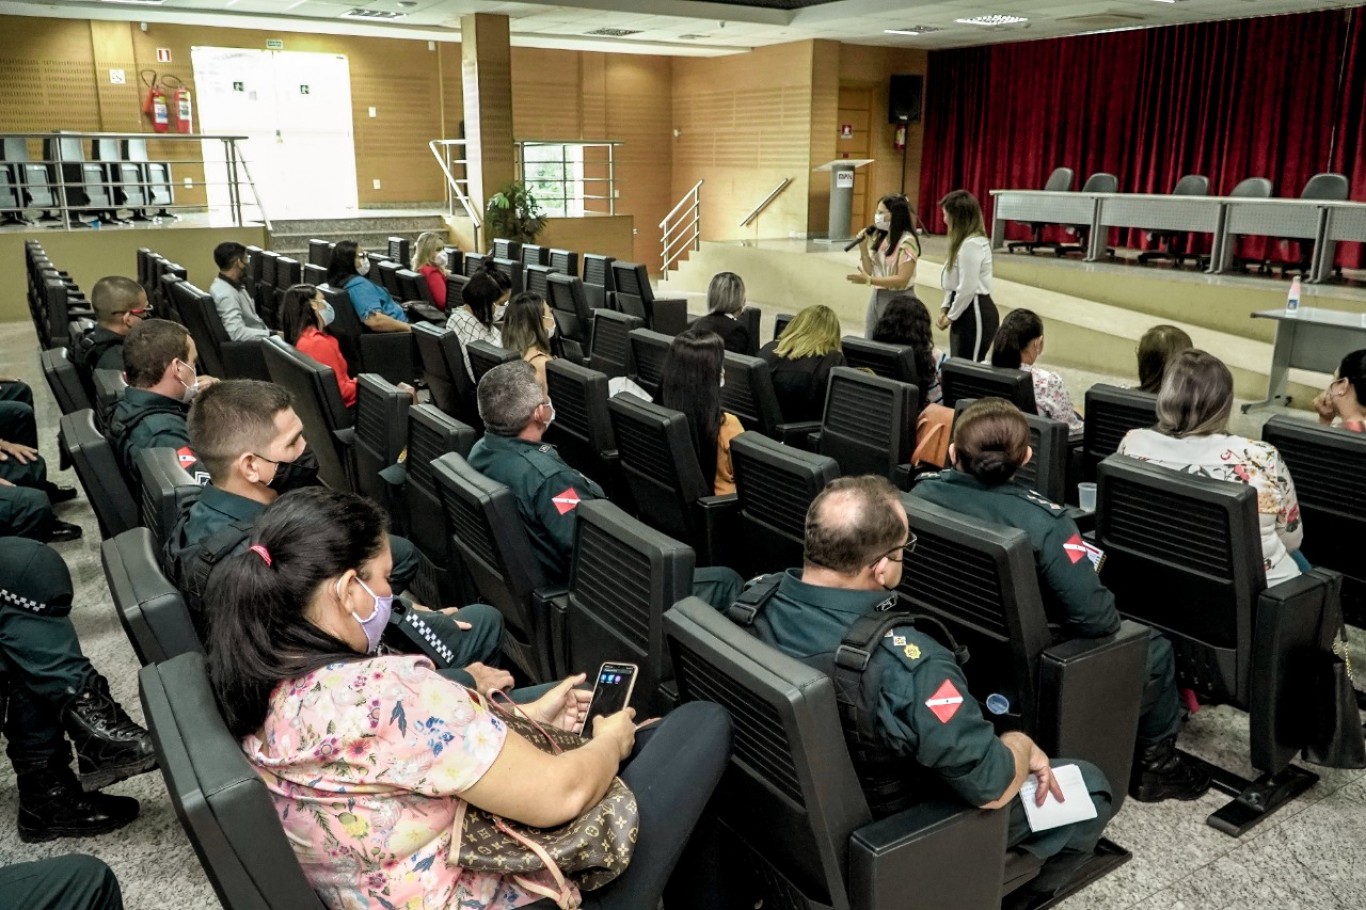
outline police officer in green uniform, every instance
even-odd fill
[[[1015,406],[999,398],[986,398],[975,403],[957,417],[949,456],[956,468],[921,478],[911,494],[955,512],[1025,531],[1030,541],[1049,618],[1062,626],[1067,637],[1098,638],[1114,634],[1121,626],[1113,595],[1099,580],[1097,568],[1088,556],[1088,546],[1063,507],[1010,480],[1031,455],[1028,424]],[[1211,784],[1208,774],[1183,758],[1174,745],[1182,720],[1172,644],[1155,630],[1149,640],[1147,676],[1129,794],[1141,802],[1155,802],[1170,798],[1190,800],[1201,796]]]
[[[481,379],[478,389],[478,408],[487,433],[473,446],[468,459],[471,467],[512,490],[537,560],[550,584],[564,584],[568,582],[577,505],[582,501],[606,498],[603,489],[567,464],[553,446],[542,442],[542,436],[555,417],[553,405],[537,380],[534,368],[526,361],[518,360],[496,366]],[[726,567],[701,567],[694,570],[694,594],[719,608],[731,603],[740,592],[742,581],[738,574]]]
[[[166,542],[164,563],[169,577],[184,594],[201,640],[208,641],[208,618],[204,613],[204,591],[213,568],[225,559],[248,548],[252,524],[278,497],[289,490],[317,484],[317,464],[304,439],[302,422],[292,408],[290,392],[275,384],[248,380],[232,380],[216,384],[199,395],[190,409],[188,424],[190,446],[182,451],[182,462],[195,463],[208,473],[212,482],[182,516]],[[421,610],[420,618],[441,640],[452,668],[442,674],[482,691],[513,683],[510,673],[483,664],[498,662],[504,623],[496,608],[474,603],[454,613]],[[393,564],[389,584],[400,593],[411,584],[419,569],[421,555],[409,540],[389,535]],[[385,641],[397,645],[404,642],[390,634]]]
[[[97,281],[90,294],[97,325],[75,342],[71,358],[89,395],[94,399],[93,372],[98,369],[124,370],[123,355],[123,344],[128,333],[152,312],[145,291],[136,281],[122,276],[108,276]]]
[[[875,704],[872,741],[850,745],[875,818],[946,788],[970,805],[991,809],[1009,807],[1008,846],[1025,850],[1045,863],[1039,876],[1011,899],[1025,902],[1061,889],[1091,857],[1111,813],[1111,792],[1102,772],[1085,761],[1059,760],[1055,764],[1078,764],[1097,811],[1096,818],[1032,834],[1020,800],[1014,798],[1027,777],[1034,776],[1039,804],[1056,788],[1049,759],[1026,734],[1010,731],[998,737],[971,695],[954,654],[922,628],[908,625],[888,628],[864,675],[876,682],[865,703]],[[915,545],[897,492],[883,477],[867,476],[836,479],[814,500],[807,513],[803,568],[783,573],[752,622],[757,636],[793,657],[815,665],[836,652],[849,629],[871,613],[895,607],[904,553]],[[746,594],[771,583],[774,576],[764,576]]]
[[[34,842],[107,833],[128,824],[138,815],[137,800],[95,792],[102,787],[155,768],[155,752],[147,731],[131,720],[110,694],[108,684],[83,654],[69,618],[73,594],[70,575],[59,554],[44,544],[16,537],[0,538],[0,696],[7,752],[16,773],[19,795],[18,831],[21,841]],[[73,743],[78,759],[80,782],[69,766]]]
[[[93,856],[75,854],[0,867],[0,910],[124,910],[119,884],[113,872],[104,862]]]
[[[37,429],[31,388],[18,378],[0,378],[0,534],[13,534],[41,541],[64,542],[79,538],[82,532],[79,526],[58,520],[50,506],[72,500],[77,495],[74,488],[58,486],[48,479],[46,463],[38,451]]]

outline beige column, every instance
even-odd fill
[[[515,177],[511,81],[509,19],[506,15],[470,14],[461,17],[462,88],[468,164],[469,192],[472,201],[482,214],[487,199]],[[487,248],[490,239],[481,236],[481,244]]]

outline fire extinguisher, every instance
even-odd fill
[[[140,73],[143,83],[148,87],[143,106],[143,112],[152,118],[152,125],[155,132],[164,133],[169,130],[169,107],[166,93],[159,83],[156,71],[147,70]]]
[[[185,84],[174,75],[166,78],[174,81],[170,98],[170,117],[176,131],[180,133],[193,133],[193,122],[191,92]]]
[[[907,124],[903,122],[897,125],[894,135],[894,148],[899,151],[904,150],[906,146],[907,130]]]

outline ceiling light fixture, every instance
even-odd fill
[[[941,28],[921,25],[914,25],[900,28],[888,29],[883,30],[885,34],[914,36],[927,34],[943,30]]]
[[[988,27],[1024,23],[1030,20],[1025,17],[1003,14],[992,14],[975,17],[956,19],[956,23]]]
[[[116,3],[132,5],[157,6],[164,4],[165,0],[101,0],[101,2],[110,3]]]

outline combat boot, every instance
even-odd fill
[[[44,842],[63,837],[84,837],[105,834],[126,826],[138,816],[140,808],[138,800],[128,797],[84,792],[70,768],[55,762],[16,768],[19,797],[18,832],[21,841],[28,843]]]
[[[64,727],[75,747],[82,785],[89,791],[98,790],[115,782],[152,770],[157,766],[154,748],[149,733],[129,717],[110,694],[107,681],[98,674],[93,674],[71,698],[63,714]]]
[[[1140,802],[1159,802],[1167,799],[1194,800],[1204,794],[1211,785],[1211,778],[1205,769],[1181,755],[1175,748],[1175,735],[1154,744],[1141,748],[1135,758],[1128,795]]]

